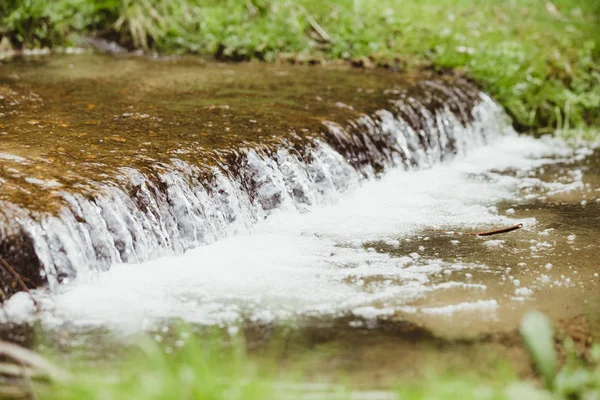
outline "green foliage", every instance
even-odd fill
[[[597,31],[600,24],[600,2],[569,0],[542,1],[536,0],[448,0],[443,2],[431,0],[344,0],[324,2],[320,0],[6,0],[0,3],[0,33],[10,38],[15,46],[46,46],[72,44],[78,33],[103,35],[132,48],[175,53],[191,52],[222,59],[239,60],[255,59],[272,61],[281,57],[299,60],[370,57],[377,63],[407,67],[429,65],[435,68],[454,68],[464,70],[505,106],[513,116],[518,127],[524,129],[551,127],[567,131],[585,126],[600,126],[600,36]],[[329,40],[318,34],[312,22],[316,22],[327,34]]]
[[[36,396],[42,399],[196,399],[248,399],[311,398],[346,399],[366,397],[346,385],[313,384],[306,381],[312,364],[297,360],[286,362],[286,369],[281,369],[278,362],[282,349],[275,344],[266,354],[249,356],[241,336],[230,336],[221,331],[190,336],[185,328],[180,328],[177,332],[162,339],[160,343],[148,337],[142,337],[133,348],[123,354],[119,359],[92,366],[80,361],[70,361],[71,379],[47,384],[38,383],[34,388]],[[468,400],[546,400],[597,399],[600,394],[600,343],[593,345],[587,360],[577,355],[570,339],[565,342],[567,361],[558,372],[552,329],[546,317],[534,311],[523,319],[521,328],[524,341],[536,366],[546,381],[546,388],[540,388],[535,383],[519,380],[513,369],[507,364],[499,363],[482,373],[475,370],[436,372],[415,381],[399,381],[397,388],[387,393],[401,400],[463,399]],[[319,357],[317,353],[311,355],[312,362]]]
[[[595,368],[591,366],[575,355],[575,351],[569,339],[566,344],[568,354],[567,363],[555,378],[554,384],[555,392],[565,399],[592,399],[600,397],[600,344],[595,344],[591,350],[591,362],[595,364]]]
[[[181,333],[173,347],[161,345],[148,337],[139,340],[135,351],[119,362],[115,362],[100,368],[77,373],[67,382],[53,382],[49,386],[41,384],[36,387],[37,396],[44,399],[59,399],[63,400],[96,399],[158,399],[162,400],[175,399],[269,399],[274,398],[273,375],[267,376],[263,373],[268,370],[268,364],[262,365],[260,371],[257,364],[248,360],[243,344],[235,338],[233,343],[224,344],[220,335],[204,335],[200,338]]]
[[[59,45],[69,43],[69,34],[74,31],[93,31],[97,28],[103,29],[111,25],[119,5],[119,0],[7,0],[0,3],[0,36],[7,36],[16,48],[28,47],[32,48]]]
[[[552,391],[557,399],[594,399],[600,397],[600,343],[594,344],[590,352],[591,360],[587,361],[577,355],[572,341],[569,337],[565,342],[564,346],[567,356],[566,362],[562,369],[557,373],[557,367],[558,363],[555,349],[553,332],[547,317],[538,312],[530,312],[523,319],[521,329],[524,342],[537,368],[544,380],[547,388]]]
[[[131,350],[118,359],[91,368],[82,361],[70,361],[71,376],[69,380],[53,382],[49,384],[39,383],[34,387],[36,397],[42,399],[72,400],[85,399],[96,400],[163,399],[192,399],[197,400],[212,399],[243,400],[266,399],[338,399],[367,398],[346,385],[315,384],[306,380],[311,360],[289,362],[285,370],[279,370],[275,361],[282,349],[275,345],[263,357],[249,356],[242,340],[238,336],[230,337],[220,331],[198,336],[188,335],[182,330],[175,336],[164,340],[175,344],[158,343],[149,337],[142,337]],[[418,382],[403,383],[387,394],[396,394],[398,399],[423,400],[435,399],[496,400],[519,398],[506,395],[504,387],[516,379],[513,372],[499,365],[493,372],[491,379],[483,379],[474,373],[432,375]],[[519,395],[537,391],[532,387],[527,387],[526,392],[522,388],[511,392]]]
[[[52,22],[49,16],[49,3],[32,0],[9,0],[0,6],[1,15],[3,16],[0,30],[5,34],[8,35],[13,42],[19,44],[27,42],[42,46],[60,38],[52,28]]]
[[[525,345],[529,352],[538,370],[544,379],[547,388],[552,389],[557,370],[557,358],[554,346],[554,340],[553,331],[550,322],[546,316],[539,312],[529,312],[523,319],[521,325],[521,332]]]

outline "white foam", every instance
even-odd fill
[[[29,183],[33,184],[38,185],[45,188],[57,188],[62,186],[63,185],[54,180],[45,180],[34,178],[25,178],[25,180]]]
[[[28,163],[28,162],[25,158],[8,153],[2,152],[0,152],[0,159],[1,159],[18,162],[21,163]]]
[[[498,304],[496,300],[492,299],[486,300],[479,300],[472,302],[465,302],[454,304],[436,307],[428,307],[420,309],[420,313],[421,312],[425,314],[442,315],[448,316],[454,314],[458,312],[463,312],[482,311],[487,312],[494,311],[498,308]]]
[[[554,161],[551,156],[568,157],[572,152],[559,141],[510,136],[499,139],[492,145],[474,150],[471,154],[423,171],[411,172],[393,170],[377,181],[367,181],[346,195],[335,205],[322,206],[304,214],[291,210],[275,212],[266,220],[255,225],[251,234],[229,237],[189,251],[181,256],[169,256],[145,263],[115,265],[109,271],[90,275],[61,286],[52,296],[41,292],[35,294],[44,310],[40,317],[44,324],[104,325],[129,331],[149,328],[165,319],[178,318],[201,324],[232,324],[244,318],[264,322],[301,316],[354,314],[366,317],[389,316],[429,292],[447,287],[432,283],[432,276],[460,270],[463,274],[450,274],[444,279],[462,279],[464,272],[481,266],[449,263],[434,259],[425,248],[418,257],[398,257],[367,250],[360,244],[371,241],[399,244],[416,231],[436,229],[471,229],[521,223],[531,226],[536,220],[516,220],[494,212],[493,205],[503,200],[518,199],[529,187],[543,187],[542,181],[498,172],[516,169],[526,171]],[[493,310],[497,305],[493,299],[428,309],[430,313],[444,314],[478,309]],[[12,319],[32,318],[31,307],[12,307],[13,299],[5,309]],[[465,290],[481,290],[480,284],[472,288],[466,285]]]

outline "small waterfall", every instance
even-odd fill
[[[325,120],[320,136],[309,139],[298,136],[267,145],[224,152],[210,164],[199,162],[197,166],[174,158],[169,164],[157,164],[145,171],[122,167],[110,182],[86,182],[93,190],[82,193],[62,192],[63,207],[54,215],[24,209],[8,202],[0,202],[0,251],[25,277],[38,284],[47,283],[51,290],[59,283],[75,277],[82,279],[98,270],[105,270],[118,263],[138,263],[166,254],[179,254],[191,248],[208,244],[224,237],[250,231],[254,223],[267,217],[273,210],[284,209],[305,212],[316,206],[335,202],[339,195],[359,185],[361,180],[373,178],[387,169],[397,167],[407,170],[426,168],[489,142],[498,136],[513,133],[503,109],[487,96],[467,83],[448,85],[442,81],[424,81],[398,92],[388,109],[362,116],[343,125]],[[0,273],[0,287],[8,295],[18,289],[7,284],[7,276]]]

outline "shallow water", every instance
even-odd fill
[[[516,136],[496,103],[462,83],[445,99],[449,106],[431,105],[452,82],[444,78],[430,91],[411,83],[416,77],[354,70],[297,68],[288,66],[226,65],[85,57],[54,59],[39,64],[10,66],[1,76],[0,179],[0,235],[14,225],[26,231],[30,250],[41,260],[50,285],[32,292],[42,310],[39,314],[26,293],[15,294],[0,311],[1,329],[12,323],[33,324],[62,345],[102,348],[102,342],[126,341],[131,333],[152,332],[160,335],[181,320],[199,326],[269,330],[285,324],[313,334],[341,345],[348,359],[358,350],[363,369],[377,369],[378,365],[412,365],[424,353],[435,360],[438,350],[414,349],[414,342],[436,337],[462,339],[515,330],[525,310],[536,308],[558,321],[599,309],[600,153],[590,144],[568,144],[557,139]],[[485,238],[466,234],[523,223],[521,230]],[[9,328],[11,340],[22,340],[20,329]]]
[[[409,321],[446,336],[467,337],[516,327],[525,309],[538,308],[556,319],[584,313],[592,306],[598,306],[598,220],[600,216],[597,154],[583,148],[574,150],[557,140],[523,137],[506,137],[465,157],[420,172],[391,171],[378,181],[364,183],[333,205],[304,214],[281,212],[256,225],[250,235],[238,235],[187,252],[184,256],[166,257],[136,265],[115,265],[110,271],[68,284],[50,296],[36,295],[45,310],[40,318],[48,328],[106,327],[127,332],[153,329],[177,318],[196,324],[235,326],[245,323],[267,324],[294,320],[350,318],[349,326],[375,326],[382,320]],[[8,303],[6,311],[18,320],[34,310],[27,296],[22,293]],[[459,232],[475,232],[523,222],[522,230],[490,237],[464,236]]]
[[[9,64],[0,71],[3,84],[0,105],[2,121],[0,164],[0,251],[32,287],[47,286],[52,291],[73,278],[81,279],[119,263],[138,263],[182,252],[236,234],[247,234],[251,226],[276,210],[308,211],[311,207],[334,203],[340,194],[356,186],[361,179],[372,178],[390,168],[419,169],[453,157],[511,130],[500,107],[470,83],[453,77],[420,76],[415,83],[410,75],[331,68],[316,69],[279,65],[262,67],[255,64],[226,65],[177,60],[116,59],[89,56],[49,59],[42,62]],[[17,288],[11,275],[0,271],[2,297],[9,297]]]
[[[40,190],[50,188],[82,191],[92,182],[114,178],[122,167],[146,171],[161,163],[170,163],[173,158],[199,166],[211,167],[220,164],[230,151],[280,145],[283,139],[307,143],[319,134],[324,120],[342,122],[384,108],[415,78],[410,76],[344,68],[316,68],[252,63],[236,64],[207,63],[197,59],[152,61],[141,58],[112,58],[96,56],[77,56],[15,62],[0,66],[0,160],[8,164],[0,172],[5,181],[0,199],[26,204],[29,209],[49,210],[59,202],[56,195],[50,196]],[[30,178],[26,183],[14,178],[20,174]],[[23,191],[33,195],[24,200]]]

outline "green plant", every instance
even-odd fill
[[[600,343],[594,344],[590,350],[591,360],[587,361],[576,355],[572,339],[566,338],[564,345],[567,356],[566,362],[562,369],[557,369],[558,362],[554,342],[553,330],[547,317],[536,311],[526,314],[522,322],[521,331],[524,342],[538,370],[544,379],[546,387],[554,393],[558,398],[571,399],[596,399],[600,394]]]
[[[553,333],[550,322],[546,316],[539,312],[534,311],[525,315],[522,321],[521,328],[521,332],[524,343],[532,358],[538,370],[544,379],[547,388],[552,390],[557,372],[557,357],[554,345],[554,340]]]
[[[275,388],[272,376],[267,375],[268,363],[261,366],[249,360],[243,343],[238,336],[224,343],[222,335],[216,333],[195,337],[182,331],[174,341],[173,346],[165,346],[148,337],[141,338],[132,353],[118,362],[109,363],[102,368],[96,368],[77,373],[69,380],[36,386],[36,392],[39,397],[47,399],[181,399],[264,399],[275,398]]]

